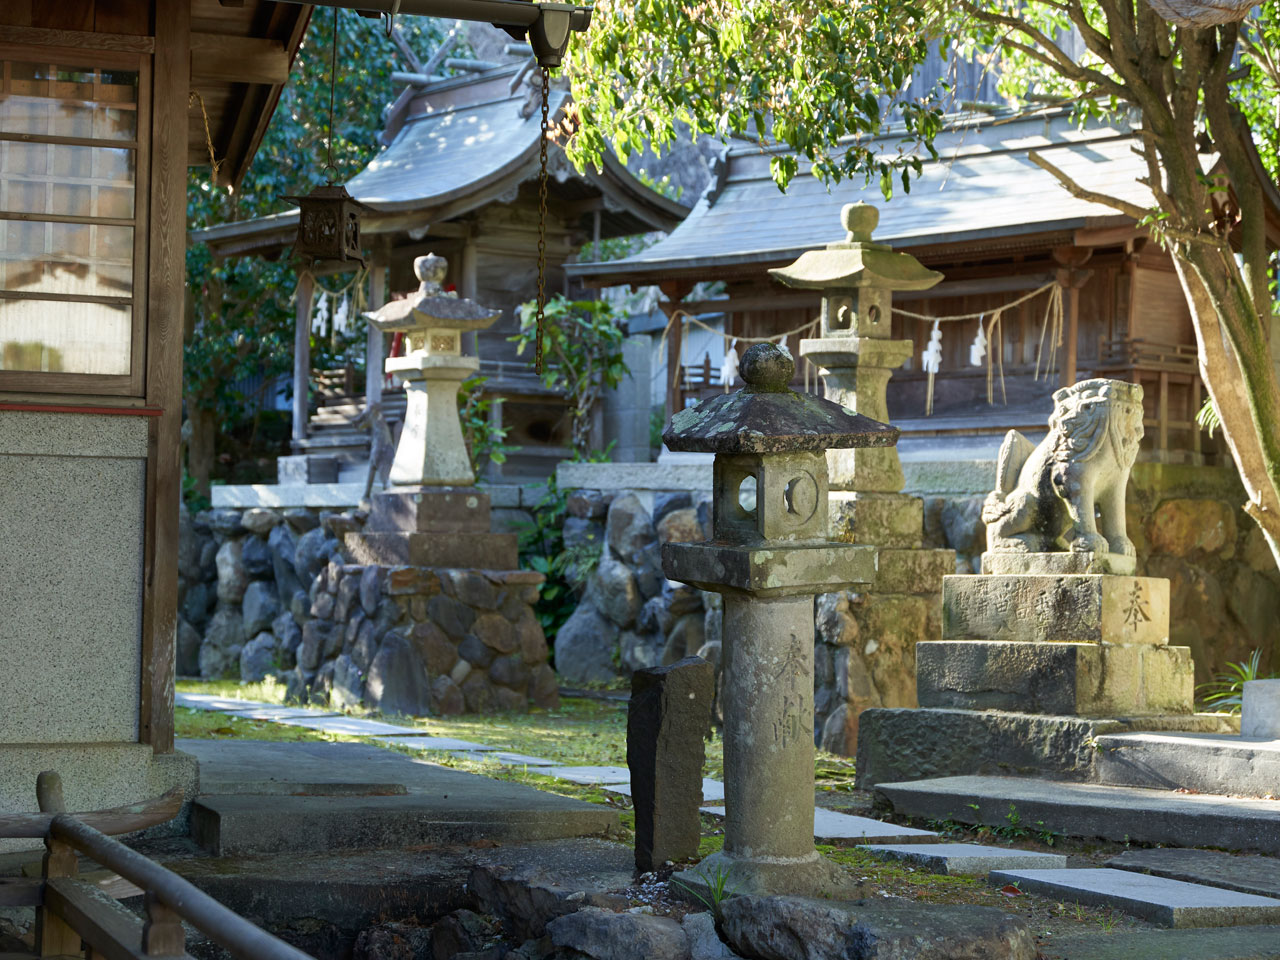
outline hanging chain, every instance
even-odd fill
[[[541,71],[541,117],[538,238],[538,260],[535,371],[540,377],[543,372],[543,349],[546,296],[545,282],[546,276],[546,229],[548,186],[548,141],[550,134],[549,107],[549,89],[550,83],[549,68],[542,66]]]
[[[336,77],[336,69],[338,34],[338,15],[339,9],[336,5],[333,10],[333,27],[331,53],[330,80],[329,127],[328,131],[326,175],[329,185],[335,181],[337,170],[333,162],[333,147]]]

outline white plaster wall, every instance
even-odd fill
[[[143,417],[0,412],[0,705],[0,743],[80,743],[137,741],[140,696],[142,575],[147,424]]]

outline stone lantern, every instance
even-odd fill
[[[461,382],[478,372],[480,359],[462,354],[461,334],[488,328],[501,314],[441,289],[448,268],[444,258],[432,255],[417,258],[413,266],[421,285],[416,296],[391,301],[366,317],[380,331],[405,334],[407,354],[385,360],[385,371],[405,381],[407,396],[405,420],[389,476],[391,487],[374,497],[369,519],[362,533],[347,533],[345,543],[356,562],[498,569],[514,569],[517,565],[517,535],[490,533],[490,497],[475,487],[475,478],[458,417],[457,395]]]
[[[685,881],[695,884],[718,869],[728,872],[730,885],[743,893],[836,894],[848,883],[841,870],[818,854],[813,844],[814,792],[814,595],[869,583],[875,575],[875,550],[871,547],[828,541],[827,450],[892,446],[898,431],[829,401],[796,393],[787,387],[795,368],[791,355],[773,344],[758,344],[746,351],[740,368],[746,388],[710,399],[674,414],[663,439],[671,451],[714,452],[713,540],[697,543],[668,543],[661,548],[666,577],[724,595],[724,683],[726,818],[724,851],[709,858]]]
[[[823,295],[819,338],[802,340],[799,353],[820,366],[828,398],[877,421],[888,422],[886,391],[890,375],[913,354],[913,341],[892,339],[891,308],[894,291],[919,291],[931,288],[942,280],[942,274],[925,268],[914,257],[870,240],[880,216],[875,206],[859,203],[844,206],[840,215],[848,237],[821,250],[807,251],[791,266],[769,270],[772,276],[789,287],[819,290]],[[828,456],[832,490],[868,493],[899,493],[906,482],[895,447],[834,450]]]

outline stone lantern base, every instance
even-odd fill
[[[673,875],[672,880],[694,896],[710,902],[713,889],[722,878],[724,893],[736,895],[783,895],[838,900],[857,899],[860,895],[860,884],[844,869],[814,850],[809,857],[791,860],[736,857],[720,852],[705,857],[696,867]]]
[[[354,563],[501,570],[512,570],[518,568],[518,535],[490,533],[490,497],[474,487],[395,487],[374,496],[368,522],[363,531],[347,533],[343,545]]]

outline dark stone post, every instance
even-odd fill
[[[689,657],[667,666],[639,670],[634,674],[628,714],[627,755],[636,820],[635,860],[638,869],[647,873],[670,861],[676,862],[697,856],[700,839],[700,807],[702,800],[702,770],[705,758],[705,737],[710,728],[715,675],[711,663],[698,657]]]

